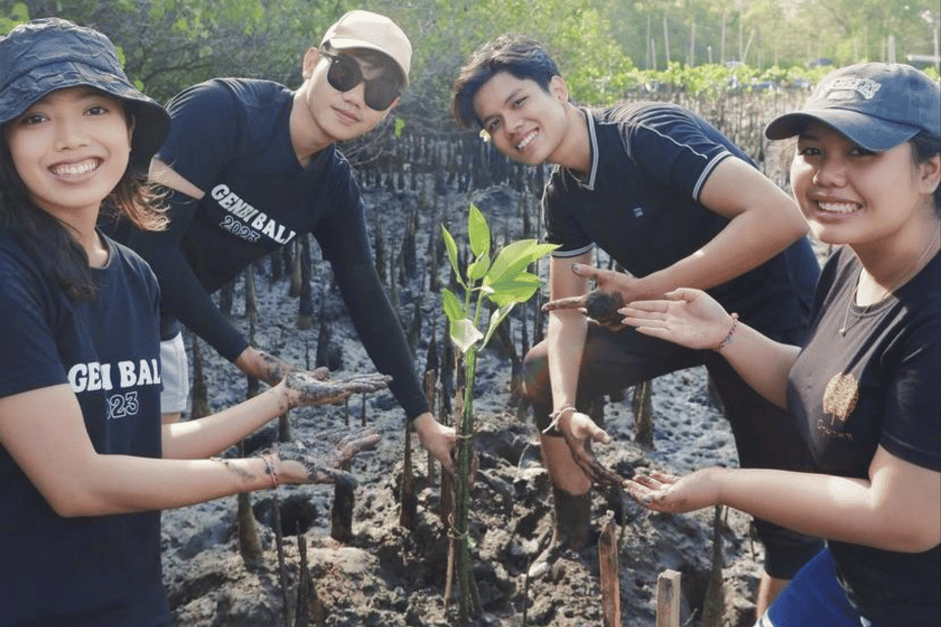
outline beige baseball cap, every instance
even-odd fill
[[[339,50],[357,48],[375,50],[392,58],[402,71],[407,86],[412,48],[409,40],[405,33],[388,17],[364,10],[353,10],[344,15],[328,29],[320,45],[328,44],[333,49]]]

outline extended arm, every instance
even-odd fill
[[[786,392],[788,375],[800,351],[798,347],[776,342],[740,322],[735,322],[722,306],[703,291],[690,289],[679,289],[664,295],[664,300],[636,301],[619,310],[623,317],[623,323],[635,327],[639,332],[695,349],[712,349],[721,345],[720,352],[750,386],[771,402],[786,409]]]
[[[594,268],[588,265],[581,265],[578,271],[584,278],[595,280],[599,288],[591,294],[551,300],[551,309],[578,308],[591,315],[590,298],[601,294],[619,292],[624,303],[642,299],[660,298],[664,293],[684,287],[708,289],[724,283],[758,266],[779,253],[807,232],[808,228],[795,203],[784,192],[757,170],[738,158],[728,156],[717,165],[705,183],[699,201],[712,211],[729,219],[728,224],[711,240],[694,253],[644,277],[635,277],[627,273]],[[617,325],[600,318],[609,328]]]
[[[449,472],[453,472],[451,453],[455,444],[455,432],[453,428],[439,424],[428,410],[428,403],[418,379],[413,361],[399,319],[387,297],[376,272],[374,263],[334,263],[334,271],[353,323],[366,350],[378,371],[393,376],[393,382],[388,386],[418,433],[422,446],[433,455]]]
[[[251,490],[274,486],[274,482],[265,459],[193,459],[218,453],[291,407],[337,402],[355,393],[368,393],[387,387],[388,377],[367,375],[336,382],[321,381],[307,372],[293,372],[273,389],[218,414],[190,422],[163,426],[164,459],[124,455],[109,455],[96,452],[89,437],[77,399],[68,384],[40,388],[0,399],[0,442],[56,512],[63,516],[105,515],[177,507]],[[284,482],[328,481],[329,476],[311,476],[317,470],[296,461],[285,461],[273,456],[270,461]],[[352,449],[342,454],[351,455],[363,449]],[[375,444],[374,438],[359,445]]]
[[[705,182],[699,201],[710,210],[730,220],[723,230],[693,254],[679,260],[668,267],[637,280],[644,286],[632,298],[642,295],[659,295],[680,287],[707,289],[726,282],[756,267],[778,254],[808,231],[808,227],[795,203],[787,194],[755,168],[735,157],[728,157],[719,163]]]
[[[762,469],[706,469],[680,479],[659,473],[625,482],[625,486],[630,494],[651,509],[669,512],[688,512],[718,503],[724,504],[799,532],[824,538],[902,552],[923,552],[941,544],[941,473],[904,461],[879,447],[870,466],[868,480],[818,474]]]
[[[292,369],[290,365],[249,345],[242,335],[220,311],[198,279],[184,256],[181,246],[182,239],[192,220],[198,200],[204,196],[205,192],[157,159],[153,160],[150,171],[151,180],[173,190],[167,199],[171,218],[170,226],[167,232],[150,232],[132,231],[129,243],[152,267],[161,286],[162,309],[176,318],[244,372],[272,386]]]

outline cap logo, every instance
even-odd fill
[[[835,79],[828,84],[825,89],[825,99],[833,101],[840,101],[851,100],[860,97],[866,100],[871,100],[881,88],[881,84],[868,78],[848,77],[841,77]]]

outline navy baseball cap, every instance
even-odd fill
[[[873,62],[858,64],[839,69],[824,77],[813,91],[805,107],[800,111],[781,115],[770,122],[764,131],[768,139],[783,139],[800,134],[809,123],[819,121],[833,128],[863,148],[877,152],[886,151],[910,139],[922,131],[927,131],[937,137],[941,136],[941,87],[922,72],[906,64]]]
[[[36,102],[54,90],[78,86],[91,86],[121,99],[135,120],[130,159],[135,167],[146,170],[152,157],[162,144],[170,129],[170,116],[162,106],[136,89],[130,82],[123,70],[114,45],[106,36],[95,30],[58,18],[45,18],[31,21],[16,27],[0,40],[0,125],[16,118]]]

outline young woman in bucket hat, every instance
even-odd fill
[[[376,375],[334,383],[320,382],[310,373],[296,372],[264,394],[210,417],[184,425],[160,426],[159,291],[154,274],[137,255],[106,237],[94,226],[105,205],[142,229],[161,229],[165,220],[140,178],[170,127],[167,111],[130,85],[111,42],[102,34],[53,17],[18,26],[0,41],[0,347],[0,626],[165,626],[172,621],[160,578],[160,510],[285,483],[325,482],[352,479],[333,469],[378,440],[378,435],[349,441],[343,451],[289,461],[271,451],[249,459],[209,459],[291,407],[338,401],[352,394],[385,388],[389,379]]]
[[[814,457],[815,473],[790,473],[771,470],[705,469],[682,478],[655,473],[626,482],[627,490],[645,506],[659,511],[684,512],[721,503],[827,540],[827,547],[807,565],[757,624],[761,626],[906,627],[941,624],[941,371],[941,191],[941,98],[938,84],[916,69],[902,64],[866,63],[839,69],[822,80],[803,110],[778,117],[765,130],[770,139],[798,138],[791,169],[791,188],[811,228],[822,241],[840,246],[825,265],[818,287],[809,342],[802,348],[774,343],[738,321],[704,293],[683,288],[666,295],[665,300],[633,302],[623,309],[624,322],[647,334],[689,346],[715,348],[763,395],[793,412]]]

